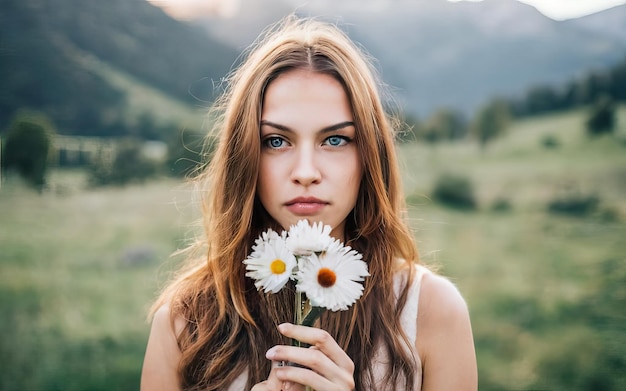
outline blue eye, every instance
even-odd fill
[[[349,141],[346,137],[342,136],[331,136],[326,139],[326,143],[331,146],[339,146],[344,145]]]
[[[285,140],[279,137],[274,136],[266,139],[264,144],[270,148],[278,149],[279,148],[283,147],[285,143]]]

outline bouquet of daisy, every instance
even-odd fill
[[[277,293],[292,279],[295,283],[296,324],[312,326],[316,319],[327,309],[333,311],[346,310],[361,297],[363,290],[362,281],[369,275],[366,264],[362,259],[362,255],[348,246],[330,236],[331,227],[320,223],[309,224],[306,220],[301,220],[295,225],[291,226],[288,232],[284,231],[280,234],[270,229],[260,235],[252,248],[252,253],[243,261],[246,265],[246,276],[254,279],[256,288],[265,292]]]

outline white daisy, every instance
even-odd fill
[[[309,255],[313,253],[319,253],[323,251],[326,251],[333,239],[330,237],[331,227],[320,222],[315,223],[311,226],[307,220],[300,220],[297,224],[290,227],[287,239],[287,246],[295,255],[300,256]]]
[[[293,254],[286,246],[286,232],[281,235],[270,229],[265,232],[255,241],[255,245],[252,247],[253,251],[243,262],[246,266],[247,271],[246,276],[254,279],[256,288],[265,292],[277,293],[287,282],[292,277],[293,271],[297,264],[296,258]]]
[[[365,276],[369,276],[366,264],[359,253],[349,247],[343,247],[339,241],[333,241],[329,251],[324,252],[319,255],[315,254],[299,259],[298,264],[298,270],[296,274],[298,282],[296,287],[300,291],[305,292],[312,306],[323,307],[334,311],[345,310],[360,298],[363,292],[363,286],[359,281],[363,281]]]

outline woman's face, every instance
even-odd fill
[[[348,98],[341,84],[331,76],[306,70],[292,70],[280,75],[269,84],[264,97],[260,128],[261,147],[260,168],[257,186],[257,194],[262,204],[269,214],[285,229],[303,219],[313,222],[322,222],[333,227],[332,236],[344,241],[345,220],[355,205],[362,176],[362,170],[355,139],[355,128]]]

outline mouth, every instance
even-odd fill
[[[285,203],[286,208],[292,213],[299,216],[311,216],[317,214],[327,206],[330,204],[325,201],[318,199],[314,197],[299,197],[289,201]]]

